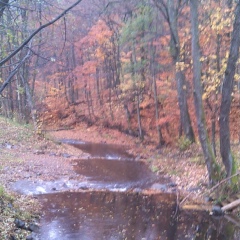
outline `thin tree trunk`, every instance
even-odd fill
[[[155,64],[156,60],[155,58],[156,54],[156,48],[157,47],[153,46],[153,42],[152,41],[150,48],[149,53],[150,51],[151,56],[149,57],[151,58],[150,65],[150,71],[152,75],[152,80],[153,88],[154,98],[155,110],[155,114],[156,128],[158,135],[158,147],[163,146],[165,142],[162,135],[161,128],[158,123],[159,119],[159,105],[157,89],[156,78],[156,68]]]
[[[97,67],[96,70],[96,81],[97,95],[97,103],[101,104],[99,105],[102,106],[102,100],[100,94],[100,85],[99,81],[100,81],[99,73],[99,69]]]
[[[0,19],[2,16],[4,11],[8,4],[9,0],[1,0],[0,3]]]
[[[89,96],[89,92],[86,88],[85,93],[85,95],[87,102],[88,113],[90,120],[91,122],[92,120],[91,112],[90,101]]]
[[[207,167],[209,179],[209,185],[213,185],[217,182],[218,178],[218,167],[216,163],[215,159],[209,140],[207,133],[206,127],[205,116],[203,108],[202,97],[201,72],[200,53],[199,41],[198,22],[198,1],[194,0],[190,0],[191,23],[192,39],[192,48],[193,70],[194,96],[194,101],[197,120],[198,131],[199,137],[204,155],[205,161]]]
[[[140,109],[140,95],[138,91],[137,92],[137,115],[138,123],[139,137],[142,141],[144,137],[144,135],[143,137],[142,126],[141,120]]]
[[[229,117],[230,113],[233,88],[234,78],[236,67],[236,63],[238,59],[239,55],[240,37],[239,39],[240,31],[240,1],[238,1],[236,8],[234,25],[233,28],[229,57],[223,83],[222,90],[222,97],[220,109],[220,117],[219,121],[220,127],[220,149],[223,163],[226,169],[227,177],[231,176],[232,172],[232,166],[233,158],[231,153],[230,142],[230,136]]]
[[[170,44],[170,53],[175,65],[181,61],[180,56],[180,44],[178,32],[178,13],[180,1],[172,0],[167,0],[167,4],[162,0],[160,1],[154,0],[155,4],[162,13],[169,25],[171,37]],[[179,105],[180,115],[180,126],[184,133],[186,138],[193,142],[195,141],[194,133],[193,130],[189,113],[187,101],[187,96],[186,85],[185,81],[184,72],[176,67],[176,71],[175,76],[177,84],[178,101]]]
[[[191,123],[190,117],[188,109],[187,98],[187,94],[185,76],[183,72],[176,70],[176,75],[178,94],[178,101],[180,110],[181,126],[186,137],[188,139],[192,142],[196,141],[195,140],[195,138],[193,130]]]
[[[128,133],[131,133],[132,132],[131,127],[131,115],[128,108],[127,103],[124,103],[123,107],[125,111],[125,115],[127,120],[128,129]]]
[[[136,80],[136,70],[137,62],[136,55],[135,42],[133,42],[132,47],[133,47],[132,60],[132,65],[133,70],[132,75],[134,83],[134,92],[136,93],[137,101],[136,105],[137,107],[137,115],[138,125],[139,137],[142,141],[144,137],[144,135],[143,137],[142,126],[141,120],[140,107],[140,90],[138,85],[137,87]]]
[[[38,130],[37,123],[37,116],[34,102],[32,97],[31,90],[29,86],[29,84],[26,79],[25,79],[23,75],[20,75],[21,79],[22,82],[25,88],[27,99],[28,104],[30,108],[32,120],[33,120],[34,130],[36,131]]]
[[[153,73],[153,83],[154,97],[155,107],[155,111],[156,127],[158,135],[158,146],[160,146],[164,145],[165,142],[162,135],[161,128],[158,123],[159,117],[158,101],[157,92],[157,87],[156,82],[155,73]]]
[[[112,107],[112,83],[111,86],[109,88],[109,109],[112,122],[114,119],[114,117]]]
[[[196,141],[195,140],[194,134],[190,118],[188,107],[187,99],[186,82],[184,72],[177,67],[176,66],[176,71],[175,76],[177,84],[177,89],[178,99],[180,114],[180,125],[181,125],[186,138],[192,142]],[[168,0],[168,10],[169,22],[171,33],[171,43],[170,41],[171,54],[175,64],[181,61],[180,56],[180,43],[178,34],[177,23],[177,10],[174,5],[174,0]]]

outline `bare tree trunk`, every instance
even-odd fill
[[[91,121],[92,121],[91,110],[91,108],[90,103],[91,105],[90,101],[89,90],[86,89],[85,94],[85,95],[87,102],[88,113],[90,120]]]
[[[144,137],[144,135],[143,137],[142,126],[141,120],[140,107],[140,90],[138,85],[137,87],[136,80],[137,82],[136,75],[136,68],[137,64],[136,53],[135,42],[133,42],[132,47],[133,47],[132,60],[132,65],[133,70],[132,71],[132,75],[134,83],[134,94],[137,98],[136,107],[137,105],[137,115],[138,125],[139,137],[142,141]]]
[[[155,114],[156,128],[158,135],[158,147],[163,146],[165,142],[162,135],[161,128],[158,123],[159,119],[159,105],[157,89],[156,78],[156,68],[155,64],[156,60],[155,58],[156,54],[156,47],[152,45],[154,44],[152,42],[151,44],[150,51],[149,51],[151,55],[150,68],[150,69],[152,76],[153,91],[154,95],[155,110]]]
[[[102,106],[102,100],[100,94],[100,81],[99,72],[99,68],[96,68],[96,81],[97,95],[97,103],[101,104],[99,105]]]
[[[34,102],[32,96],[31,90],[29,86],[29,84],[23,75],[20,75],[21,79],[22,82],[25,88],[27,99],[28,104],[30,108],[32,120],[33,120],[34,130],[37,131],[37,116]]]
[[[220,147],[222,159],[226,170],[227,176],[228,177],[232,175],[232,170],[233,158],[231,153],[230,142],[230,134],[229,119],[231,104],[232,97],[231,96],[233,89],[234,78],[236,67],[236,63],[238,59],[239,55],[240,37],[239,39],[240,29],[240,1],[238,1],[236,8],[234,25],[233,28],[229,57],[223,83],[222,92],[222,97],[220,109],[220,118],[219,122],[220,126]]]
[[[154,97],[155,107],[155,111],[156,127],[158,135],[158,145],[159,147],[163,145],[164,145],[165,142],[162,135],[161,128],[158,123],[159,117],[158,99],[157,94],[157,87],[156,82],[155,73],[153,73],[153,83]]]
[[[216,131],[217,113],[219,108],[218,105],[218,94],[216,91],[214,94],[214,100],[213,105],[210,110],[211,110],[212,114],[211,121],[211,131],[212,135],[211,140],[213,151],[215,156],[215,158],[217,153],[216,150]],[[216,58],[217,64],[217,72],[220,72],[221,68],[220,63],[221,59],[220,59],[221,41],[221,36],[219,33],[217,36],[217,45],[216,52],[217,60]]]
[[[199,43],[198,20],[198,1],[194,0],[190,0],[191,23],[192,39],[192,49],[193,69],[193,73],[194,95],[194,101],[197,120],[198,130],[199,137],[204,155],[205,161],[207,167],[209,179],[209,185],[213,185],[217,182],[219,175],[218,171],[218,166],[215,159],[209,140],[206,128],[206,124],[205,117],[202,100],[202,95],[201,74],[200,51]]]
[[[89,90],[89,96],[90,104],[90,108],[93,118],[94,116],[94,112],[93,101],[92,97],[91,90]]]
[[[144,135],[143,137],[142,126],[141,120],[140,109],[140,94],[137,90],[137,115],[138,123],[139,137],[142,141],[144,137]]]
[[[193,130],[191,123],[190,117],[188,109],[187,98],[187,93],[185,76],[183,72],[178,70],[176,71],[176,75],[178,94],[178,101],[179,105],[181,122],[181,126],[186,137],[188,139],[192,142],[196,141],[195,140],[195,138]]]
[[[167,4],[162,0],[154,0],[155,5],[156,5],[163,15],[168,23],[170,30],[171,37],[170,44],[170,52],[175,65],[180,61],[181,61],[180,56],[180,45],[178,31],[178,13],[180,5],[181,0],[167,0]],[[176,67],[176,71],[175,76],[177,84],[177,89],[179,106],[180,114],[180,126],[184,133],[186,138],[193,142],[195,141],[194,133],[193,131],[189,113],[188,108],[187,99],[187,95],[185,79],[184,72]]]
[[[128,133],[131,133],[132,132],[131,127],[131,115],[128,108],[127,103],[124,103],[123,107],[124,107],[126,119],[127,119],[128,131]]]

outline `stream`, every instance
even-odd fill
[[[152,173],[144,162],[136,161],[133,156],[127,153],[123,147],[114,145],[98,144],[73,140],[61,140],[65,144],[69,144],[91,155],[88,159],[77,159],[70,162],[76,174],[81,176],[81,181],[67,178],[50,181],[43,181],[33,182],[26,180],[17,181],[13,185],[14,190],[22,194],[33,194],[39,199],[43,207],[43,212],[39,230],[36,234],[35,239],[48,240],[140,240],[152,240],[165,239],[172,240],[191,239],[234,240],[240,239],[240,228],[223,217],[210,217],[208,212],[192,211],[178,211],[177,204],[176,184],[172,182],[170,178]]]

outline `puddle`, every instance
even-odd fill
[[[130,154],[127,153],[123,146],[111,144],[99,143],[94,143],[81,141],[77,140],[65,139],[64,140],[60,140],[60,142],[73,146],[91,155],[91,158],[96,158],[115,159],[134,159],[134,156]]]
[[[67,178],[60,179],[53,181],[43,181],[19,180],[12,185],[13,190],[19,193],[28,195],[32,194],[34,195],[38,194],[53,193],[57,191],[81,190],[94,189],[103,189],[109,191],[124,191],[129,190],[140,191],[151,188],[167,192],[168,191],[174,191],[174,184],[167,178],[152,173],[144,162],[139,161],[117,160],[115,161],[103,159],[82,159],[78,160],[73,160],[72,164],[75,171],[80,177],[81,180],[74,180]]]
[[[42,220],[42,226],[40,232],[41,239],[47,239],[52,240],[56,239],[67,240],[79,239],[83,240],[106,239],[122,240],[123,239],[144,239],[148,240],[155,239],[173,239],[174,234],[175,222],[173,217],[176,209],[175,203],[176,197],[170,194],[158,194],[149,196],[144,194],[112,192],[97,192],[70,193],[64,193],[43,195],[39,195],[39,198],[43,204],[45,213]]]
[[[128,188],[132,188],[136,187],[143,188],[147,188],[151,186],[154,182],[161,181],[161,183],[168,183],[170,180],[166,178],[158,176],[150,171],[145,163],[140,161],[116,160],[115,161],[103,159],[88,159],[84,160],[77,160],[73,161],[74,169],[78,174],[82,175],[87,177],[89,181],[93,181],[101,183],[110,184],[118,186],[125,186]]]
[[[182,212],[176,215],[176,196],[173,194],[160,193],[149,195],[135,193],[111,192],[94,191],[92,192],[64,193],[41,195],[37,196],[43,204],[43,217],[41,221],[42,226],[39,233],[40,239],[57,240],[57,239],[66,240],[93,240],[98,239],[105,240],[161,240],[165,239],[170,240],[206,240],[210,239],[215,240],[237,240],[240,236],[240,230],[235,228],[232,224],[226,222],[224,218],[212,219],[206,212]]]

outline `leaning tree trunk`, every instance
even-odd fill
[[[194,0],[190,0],[191,23],[192,39],[192,48],[193,70],[194,97],[195,110],[196,114],[198,129],[199,139],[201,143],[202,149],[204,154],[205,162],[207,167],[209,179],[209,185],[213,185],[217,182],[218,178],[218,166],[215,160],[215,156],[214,156],[208,136],[206,128],[205,116],[203,108],[202,97],[201,71],[200,54],[199,40],[198,23],[198,1]]]
[[[229,119],[231,103],[233,88],[234,78],[236,67],[236,63],[238,59],[239,55],[240,37],[239,38],[240,32],[240,1],[238,1],[236,8],[234,25],[233,28],[231,44],[230,50],[229,57],[223,83],[222,90],[222,97],[220,109],[220,118],[219,122],[220,126],[220,149],[223,163],[224,163],[227,175],[227,177],[231,176],[232,172],[232,164],[233,160],[230,147],[230,134]]]
[[[1,0],[0,3],[0,19],[2,17],[4,10],[8,5],[9,0]]]

